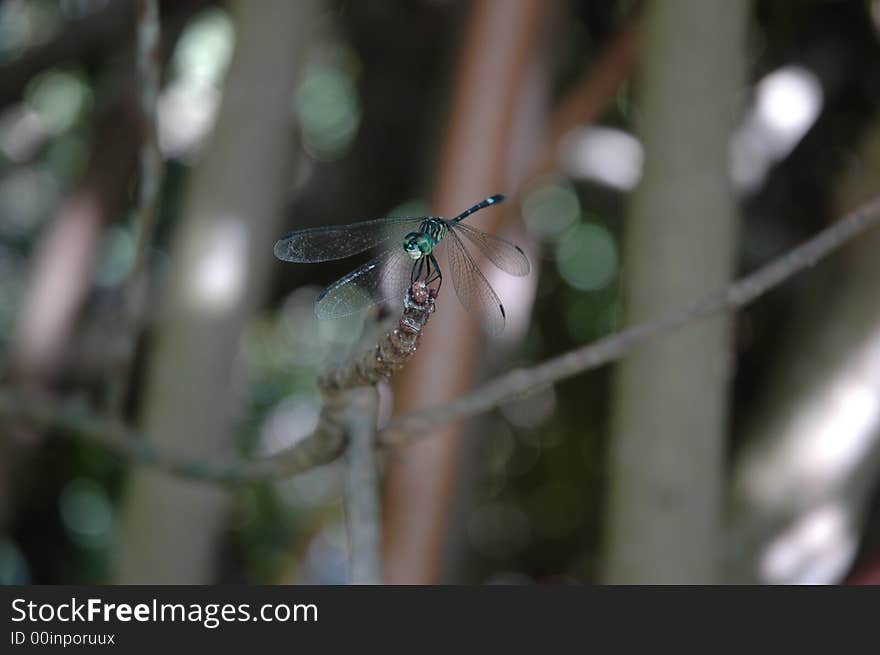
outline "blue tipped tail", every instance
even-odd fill
[[[505,196],[501,194],[497,194],[487,198],[481,202],[468,209],[452,219],[452,223],[457,223],[474,213],[482,209],[501,202],[505,201]]]

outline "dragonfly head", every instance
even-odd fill
[[[430,253],[434,245],[428,236],[419,232],[413,232],[406,235],[403,241],[403,245],[406,252],[413,260],[417,260]]]

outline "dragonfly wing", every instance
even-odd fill
[[[451,231],[446,240],[448,244],[448,255],[454,288],[460,301],[467,311],[473,315],[490,335],[497,335],[503,331],[506,319],[503,305],[487,280],[475,263],[455,231]]]
[[[383,218],[346,225],[309,228],[289,233],[277,241],[274,247],[274,255],[281,260],[298,263],[313,263],[345,258],[362,252],[379,245],[391,239],[401,240],[408,232],[417,230],[423,218]]]
[[[358,312],[370,306],[384,301],[401,302],[411,282],[412,261],[399,246],[387,250],[365,264],[344,276],[321,292],[316,300],[315,311],[318,318],[325,319],[341,318]]]
[[[498,237],[481,231],[463,223],[458,223],[452,228],[467,238],[489,260],[500,269],[514,276],[524,276],[530,273],[530,263],[522,249],[510,242]]]

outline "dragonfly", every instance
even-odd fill
[[[273,253],[280,260],[297,263],[314,263],[342,259],[373,249],[380,250],[371,260],[342,277],[321,292],[315,302],[315,313],[319,319],[339,318],[355,314],[377,303],[401,301],[414,282],[421,280],[439,290],[444,276],[435,255],[439,246],[445,244],[454,289],[461,303],[489,334],[496,335],[503,331],[506,319],[504,306],[465,245],[466,241],[500,270],[515,276],[524,276],[530,273],[530,262],[519,246],[463,222],[477,211],[503,202],[505,196],[498,194],[489,197],[452,218],[437,216],[374,219],[347,225],[310,228],[290,232],[276,242]]]

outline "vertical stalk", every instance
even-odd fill
[[[504,190],[509,173],[510,148],[517,108],[528,64],[534,56],[544,13],[551,4],[528,0],[493,1],[484,0],[473,5],[464,40],[432,208],[441,215],[455,215],[478,199]],[[436,582],[440,574],[442,550],[448,534],[447,519],[458,470],[462,424],[455,424],[434,429],[430,436],[398,456],[389,468],[385,499],[385,576],[388,583],[425,584]],[[479,336],[475,325],[455,299],[450,299],[432,321],[432,329],[425,332],[421,352],[396,381],[396,412],[412,411],[456,396],[472,385],[473,365],[479,354]],[[481,228],[493,231],[502,215],[499,211],[488,211],[473,218]],[[453,296],[452,284],[445,285],[441,294]]]
[[[749,3],[718,0],[656,0],[648,4],[644,22],[644,50],[641,86],[643,120],[640,129],[646,151],[645,174],[628,213],[623,272],[624,313],[628,324],[648,320],[726,286],[732,277],[736,244],[737,210],[729,179],[729,143],[743,86],[745,35]],[[709,583],[719,580],[719,540],[728,386],[730,371],[729,318],[719,317],[644,345],[619,364],[613,390],[609,505],[607,514],[605,580],[615,583]]]
[[[349,392],[349,405],[346,416],[346,425],[349,442],[346,454],[345,501],[350,558],[350,580],[352,584],[381,584],[382,578],[381,545],[381,521],[378,460],[376,446],[376,425],[378,398],[376,387],[363,387]]]
[[[271,244],[281,231],[297,151],[289,107],[304,59],[304,44],[310,35],[321,3],[267,0],[257,3],[238,1],[231,5],[236,18],[236,44],[212,138],[188,183],[187,196],[172,244],[171,280],[159,309],[156,339],[146,371],[140,413],[142,430],[150,436],[157,448],[174,447],[191,456],[224,458],[233,450],[238,396],[231,382],[238,362],[241,335],[266,290],[272,263]],[[139,469],[131,475],[121,514],[115,581],[122,583],[157,583],[202,584],[212,581],[218,559],[217,541],[223,534],[229,500],[224,492]]]
[[[155,225],[161,178],[161,156],[158,145],[157,124],[157,106],[160,87],[160,57],[161,27],[158,4],[158,0],[138,0],[137,9],[137,70],[139,85],[139,106],[141,121],[140,185],[137,210],[138,224],[137,245],[129,282],[136,285],[143,265]]]
[[[124,400],[133,354],[145,308],[145,283],[143,271],[155,224],[159,199],[162,170],[162,161],[158,143],[157,110],[161,73],[161,25],[158,0],[138,0],[136,6],[137,47],[136,51],[137,101],[140,123],[139,193],[136,208],[137,238],[133,261],[122,288],[122,320],[115,347],[111,348],[110,362],[113,370],[108,390],[108,409],[113,413],[118,413]]]

